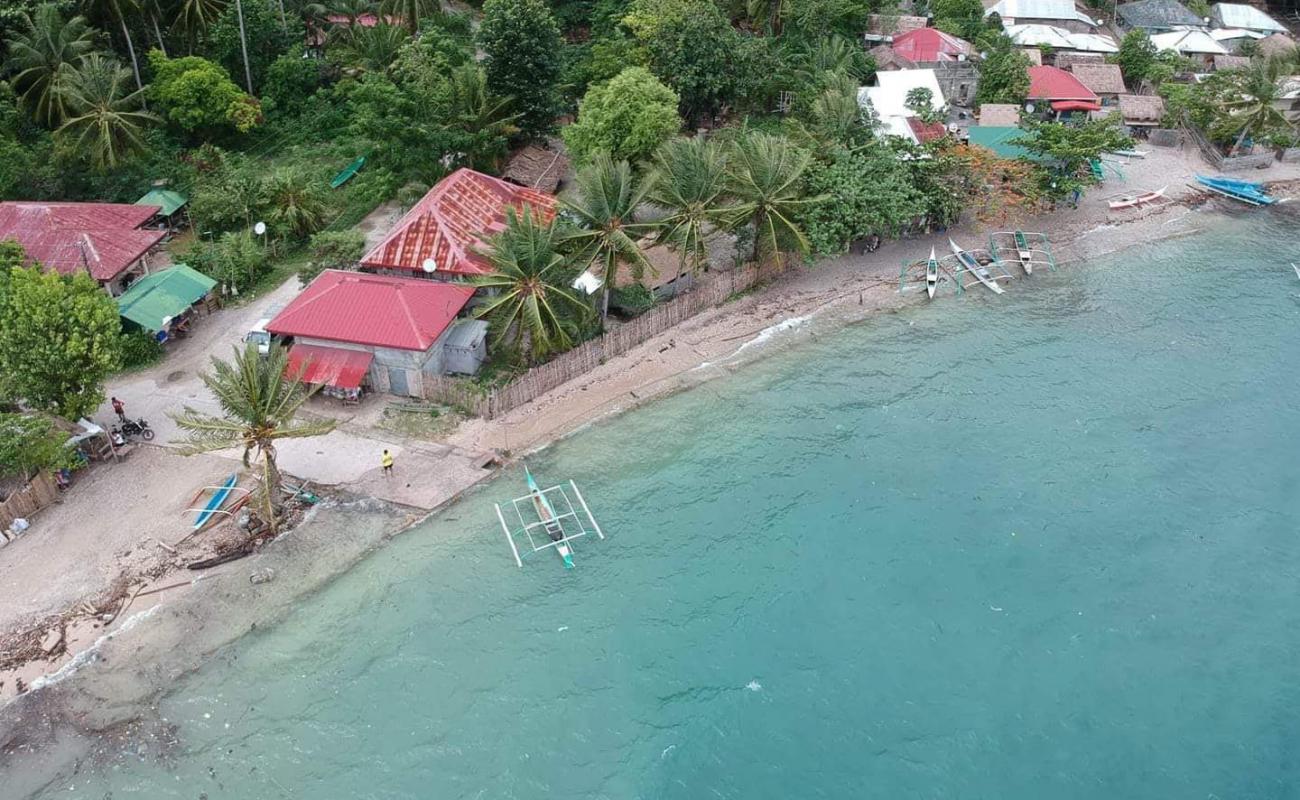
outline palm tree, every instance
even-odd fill
[[[176,10],[176,20],[172,29],[183,34],[190,44],[192,52],[193,45],[209,28],[225,9],[227,4],[226,0],[180,0]]]
[[[643,206],[649,187],[647,183],[636,179],[627,160],[615,162],[606,154],[599,154],[584,168],[578,172],[573,188],[561,197],[561,205],[575,221],[577,229],[566,236],[566,243],[574,247],[580,264],[597,266],[604,282],[602,317],[607,316],[610,291],[614,290],[619,264],[630,264],[635,276],[639,278],[646,268],[651,268],[638,244],[638,240],[658,228],[658,223],[639,223],[635,221],[636,214]]]
[[[558,248],[559,239],[554,222],[544,223],[526,206],[521,214],[508,209],[506,229],[491,239],[486,255],[494,269],[491,274],[475,277],[473,284],[496,291],[490,300],[475,311],[475,316],[491,318],[495,325],[494,346],[507,341],[519,352],[527,347],[532,360],[537,361],[551,353],[567,349],[573,342],[572,332],[590,311],[586,303],[570,291],[568,285],[574,269]]]
[[[276,173],[268,182],[265,188],[265,200],[269,220],[276,229],[285,231],[295,238],[302,239],[323,227],[328,208],[324,196],[317,186],[302,172],[286,170]]]
[[[115,61],[96,53],[85,57],[78,67],[63,67],[67,74],[61,81],[60,91],[69,115],[56,132],[59,136],[70,137],[80,151],[88,155],[95,168],[103,171],[117,167],[125,158],[144,150],[143,129],[159,121],[157,117],[143,109],[143,90],[129,89],[130,72]]]
[[[384,0],[381,4],[382,13],[387,16],[394,17],[404,23],[412,37],[419,32],[419,23],[422,18],[435,17],[441,13],[441,5],[440,0]]]
[[[706,237],[710,230],[726,227],[729,215],[727,205],[727,163],[725,150],[716,142],[698,138],[678,138],[666,142],[655,153],[650,175],[650,189],[647,196],[648,202],[669,212],[661,221],[660,239],[674,244],[680,249],[683,265],[696,271],[707,259]]]
[[[774,257],[780,265],[782,252],[792,248],[803,254],[809,250],[809,243],[794,219],[801,209],[823,198],[803,198],[802,180],[811,158],[808,152],[797,147],[785,138],[762,133],[749,133],[737,142],[729,158],[729,191],[737,200],[731,208],[731,223],[737,225],[749,223],[754,229],[753,258],[755,262],[767,257]]]
[[[788,13],[787,0],[745,0],[746,15],[753,24],[758,27],[766,27],[773,36],[779,36],[784,19]]]
[[[56,127],[67,116],[61,85],[68,72],[67,68],[79,65],[87,54],[93,51],[96,32],[83,17],[76,16],[65,22],[54,4],[37,6],[34,16],[23,16],[25,31],[13,35],[6,40],[8,47],[8,68],[14,72],[13,85],[26,109],[38,123],[48,128]]]
[[[1233,82],[1230,92],[1222,104],[1226,114],[1216,121],[1213,132],[1219,136],[1235,135],[1236,139],[1229,155],[1236,154],[1250,133],[1262,135],[1275,131],[1288,130],[1291,126],[1285,115],[1277,106],[1279,95],[1278,81],[1283,75],[1280,62],[1270,60],[1254,63]]]
[[[350,28],[344,47],[346,60],[352,64],[373,72],[383,72],[392,64],[409,35],[404,27],[384,23],[380,23],[371,27],[356,25]]]
[[[796,67],[794,73],[799,82],[806,85],[818,85],[827,73],[835,73],[847,75],[859,80],[867,77],[867,61],[861,46],[838,34],[818,40],[797,54],[794,60]]]
[[[296,420],[297,413],[314,392],[286,373],[289,353],[277,344],[265,355],[260,355],[254,344],[235,351],[233,362],[212,358],[213,372],[201,374],[202,381],[216,397],[221,413],[216,415],[198,411],[188,406],[172,417],[181,429],[188,432],[188,439],[182,452],[189,455],[242,447],[244,467],[251,467],[255,455],[263,461],[262,484],[258,494],[266,521],[274,532],[283,503],[280,474],[276,460],[276,442],[283,439],[312,437],[330,432],[337,424],[332,420],[301,422]]]
[[[134,12],[138,10],[137,0],[82,0],[83,8],[91,12],[99,11],[100,15],[108,17],[119,24],[126,43],[137,88],[143,90],[144,86],[141,77],[138,60],[130,32],[126,22],[126,11]]]

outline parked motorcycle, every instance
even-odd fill
[[[119,434],[124,437],[129,437],[138,436],[145,441],[151,441],[154,437],[154,432],[149,426],[146,420],[142,418],[138,420],[127,420],[119,427],[115,425],[112,429],[112,433]]]

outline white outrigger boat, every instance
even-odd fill
[[[939,263],[933,246],[926,267],[926,286],[928,297],[932,300],[936,293],[938,281]]]
[[[978,281],[997,294],[1003,294],[1004,290],[990,274],[971,253],[962,249],[950,238],[950,247],[959,264],[969,272],[975,276]]]
[[[500,504],[495,504],[497,515],[518,566],[523,564],[516,538],[522,535],[533,553],[553,548],[559,556],[565,568],[574,568],[572,541],[593,531],[600,539],[604,539],[603,533],[574,482],[568,484],[581,509],[580,515],[562,484],[541,490],[526,465],[525,474],[529,493],[512,500],[514,516],[518,518],[520,526],[516,531],[511,529]]]

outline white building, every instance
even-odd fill
[[[912,124],[908,120],[917,116],[916,112],[907,106],[907,98],[912,89],[929,89],[931,95],[930,108],[938,114],[946,113],[946,101],[934,71],[930,68],[881,72],[876,74],[877,86],[859,88],[858,105],[871,109],[879,120],[885,133],[903,138],[916,143],[920,140]]]

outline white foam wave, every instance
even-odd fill
[[[163,606],[158,604],[129,616],[118,628],[97,638],[89,647],[78,653],[69,661],[54,672],[31,681],[30,689],[35,690],[54,685],[76,673],[79,669],[95,660],[102,645],[118,635],[130,630]]]

